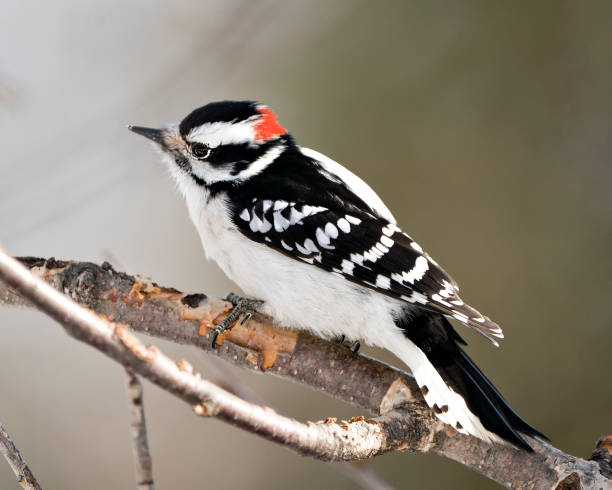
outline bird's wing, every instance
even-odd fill
[[[290,257],[323,269],[340,276],[352,282],[386,295],[454,318],[484,335],[496,345],[495,337],[503,337],[501,327],[462,301],[458,295],[458,288],[454,280],[414,241],[394,224],[380,217],[361,213],[359,217],[321,206],[315,206],[302,202],[254,198],[233,209],[233,221],[239,230],[248,238],[272,248]]]

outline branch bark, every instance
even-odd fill
[[[0,423],[0,451],[4,456],[16,476],[17,481],[22,488],[30,490],[42,490],[36,479],[7,432]]]
[[[598,463],[576,458],[534,438],[529,441],[536,451],[532,454],[504,445],[489,445],[475,438],[457,433],[437,420],[423,402],[413,378],[406,373],[364,356],[348,359],[343,348],[296,330],[275,327],[271,319],[258,315],[242,325],[237,325],[220,338],[221,346],[213,352],[221,358],[247,369],[271,374],[307,385],[377,415],[374,419],[357,418],[338,424],[333,420],[322,423],[304,425],[281,416],[268,409],[250,404],[179,368],[155,349],[144,347],[124,328],[114,327],[114,334],[104,333],[105,342],[66,325],[66,318],[58,314],[54,316],[78,338],[88,342],[196,407],[196,413],[213,415],[306,454],[325,460],[350,460],[367,458],[392,450],[431,451],[459,462],[510,488],[555,488],[576,473],[583,488],[604,488],[610,484]],[[107,262],[100,266],[92,263],[24,258],[20,261],[54,288],[67,294],[79,303],[114,321],[129,325],[133,330],[210,351],[210,333],[232,308],[229,303],[201,294],[186,294],[174,289],[161,287],[149,280],[117,272]],[[31,308],[28,302],[0,284],[0,303]],[[112,327],[98,318],[108,331]]]
[[[138,377],[128,369],[126,369],[127,385],[130,413],[130,429],[132,440],[135,468],[136,466],[136,472],[137,486],[138,490],[155,490],[152,468],[152,460],[149,448],[144,408],[143,391],[142,385]]]
[[[213,416],[295,450],[300,453],[328,460],[355,460],[368,458],[374,455],[396,449],[404,442],[393,437],[397,434],[397,420],[403,417],[398,413],[391,413],[378,420],[366,420],[360,417],[340,425],[331,420],[325,422],[303,424],[278,414],[269,408],[249,403],[206,380],[186,367],[184,362],[174,362],[154,346],[146,346],[130,332],[125,324],[112,322],[82,307],[35,276],[0,250],[0,278],[11,288],[29,300],[38,308],[60,323],[69,335],[94,347],[131,370],[192,405],[195,413],[202,416]]]

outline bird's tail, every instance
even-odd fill
[[[528,451],[533,451],[521,434],[547,438],[520,418],[510,407],[499,392],[461,348],[465,343],[444,316],[425,311],[409,313],[397,320],[397,325],[402,329],[408,340],[396,344],[392,351],[410,367],[426,401],[438,418],[463,433],[468,433],[487,441],[507,441]]]

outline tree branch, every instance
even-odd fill
[[[554,488],[573,473],[578,475],[583,488],[599,488],[610,484],[597,463],[568,455],[541,441],[529,439],[536,452],[531,454],[506,445],[489,445],[475,438],[457,433],[437,420],[423,402],[413,378],[406,373],[364,356],[347,359],[345,349],[302,332],[273,326],[272,319],[258,316],[220,336],[222,345],[214,352],[220,357],[244,368],[294,380],[378,415],[373,421],[360,418],[338,424],[333,421],[305,425],[279,415],[269,409],[252,405],[189,373],[182,371],[171,361],[153,348],[144,347],[127,330],[97,318],[96,335],[78,330],[70,316],[55,311],[39,301],[36,293],[26,296],[65,325],[70,333],[91,344],[196,407],[196,413],[213,415],[306,454],[327,460],[349,460],[366,458],[392,450],[432,451],[457,461],[508,487],[517,488],[534,485],[539,488]],[[229,303],[200,294],[188,294],[113,270],[110,265],[25,258],[20,261],[57,290],[63,291],[81,304],[111,319],[128,325],[134,330],[210,351],[210,333],[232,307]],[[0,303],[28,306],[27,301],[0,285]]]
[[[136,468],[137,486],[138,490],[155,490],[152,468],[152,460],[149,449],[144,408],[143,391],[142,384],[136,375],[128,369],[126,369],[127,383],[127,387],[130,409],[130,429],[132,440],[134,460]]]
[[[293,449],[302,454],[314,456],[326,460],[350,460],[361,459],[399,448],[404,441],[392,438],[397,432],[397,420],[402,417],[398,414],[390,414],[379,420],[366,420],[362,417],[340,425],[331,420],[325,422],[303,424],[277,414],[271,409],[249,403],[209,382],[184,367],[184,363],[173,361],[153,346],[146,346],[131,333],[126,325],[109,321],[86,309],[80,307],[69,298],[49,286],[0,250],[0,278],[16,291],[61,324],[71,336],[88,344],[193,406],[195,413],[202,416],[213,416]]]
[[[0,452],[3,454],[12,470],[16,474],[17,481],[22,488],[30,490],[42,490],[36,479],[7,432],[0,423]]]

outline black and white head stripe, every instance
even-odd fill
[[[173,149],[165,147],[166,151],[172,152],[178,167],[189,174],[198,185],[208,188],[213,194],[227,185],[237,184],[258,174],[275,161],[288,145],[292,144],[290,137],[278,122],[276,116],[269,107],[251,101],[224,101],[207,104],[195,110],[183,119],[179,125],[165,130],[177,143]]]
[[[353,282],[384,294],[454,318],[478,331],[495,343],[494,337],[503,337],[500,327],[461,300],[457,293],[458,289],[454,281],[424,252],[420,246],[394,224],[375,216],[362,214],[358,217],[353,214],[303,202],[254,198],[234,208],[233,221],[243,233],[251,239],[265,244],[295,259],[300,260],[324,269]]]
[[[238,102],[226,101],[212,103],[197,109],[183,119],[179,126],[181,137],[187,142],[198,142],[206,144],[209,148],[214,148],[224,145],[258,145],[278,138],[287,132],[279,123],[273,111],[267,106],[250,101],[244,101]]]
[[[223,101],[210,103],[198,108],[193,111],[180,122],[179,129],[180,133],[184,138],[194,129],[206,124],[216,124],[242,122],[259,115],[256,103],[251,101]]]

